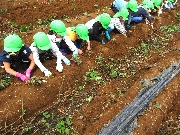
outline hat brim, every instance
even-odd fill
[[[136,9],[130,9],[134,12],[137,12],[138,11],[137,7]]]
[[[67,35],[67,31],[59,33],[57,32],[58,35],[63,36]]]
[[[81,39],[85,40],[89,40],[89,36],[80,36]]]
[[[112,17],[115,18],[119,18],[121,16],[120,12],[118,12]]]
[[[108,25],[102,25],[104,29],[107,29],[108,27]]]
[[[37,47],[41,50],[49,50],[51,47],[51,43],[50,43],[48,45],[41,47]]]

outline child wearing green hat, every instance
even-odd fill
[[[18,35],[14,34],[10,34],[12,35],[8,35],[4,40],[4,49],[0,54],[0,64],[4,66],[6,72],[21,79],[24,83],[25,82],[29,79],[31,75],[31,71],[32,71],[35,65],[32,53],[29,47],[26,45],[22,43],[22,40]],[[21,64],[23,64],[28,65],[28,69],[27,67],[24,68],[27,68],[25,74],[23,74],[19,72],[15,71],[15,66],[13,69],[12,64],[16,63],[17,62],[21,62]],[[17,67],[16,68],[17,70]]]
[[[104,40],[99,36],[103,33],[101,32],[104,32],[107,39],[110,40],[110,36],[107,30],[109,23],[110,25],[111,18],[109,14],[105,13],[102,14],[98,16],[94,19],[89,20],[85,25],[88,27],[89,35],[90,40],[95,40],[101,43],[101,44],[105,44]]]
[[[127,9],[125,8],[123,8],[112,17],[114,18],[111,18],[111,20],[110,24],[109,24],[107,29],[109,33],[113,30],[115,29],[119,32],[121,33],[126,37],[127,37],[126,32],[127,32],[124,25],[124,21],[128,20],[129,13]]]
[[[57,44],[57,45],[59,49],[64,55],[67,54],[71,53],[72,51],[72,56],[74,57],[78,55],[78,49],[67,35],[67,30],[65,25],[64,22],[63,22],[60,20],[55,20],[51,22],[50,25],[50,30],[48,34],[49,37],[52,42]]]
[[[42,55],[44,54],[48,51],[50,50],[57,58],[57,62],[55,63],[57,63],[56,68],[57,71],[62,72],[63,68],[62,64],[62,60],[64,61],[66,65],[70,65],[70,61],[64,56],[62,54],[59,50],[56,44],[57,43],[55,43],[50,40],[50,37],[43,32],[37,32],[33,37],[34,42],[31,44],[30,49],[31,49],[33,54],[33,58],[35,63],[45,75],[45,76],[49,76],[53,74],[45,67],[44,66],[41,62],[40,60],[40,56],[38,55]]]
[[[83,53],[81,49],[80,48],[83,40],[85,40],[87,43],[87,50],[90,50],[91,48],[90,46],[90,42],[88,32],[89,34],[88,27],[85,25],[83,24],[79,24],[75,27],[71,27],[67,28],[67,35],[75,45],[78,49],[79,54],[82,54]]]

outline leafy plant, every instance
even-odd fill
[[[67,23],[71,22],[70,18],[68,16],[64,15],[64,18],[66,19],[64,19]]]
[[[76,4],[73,3],[71,6],[72,9],[75,10],[76,10]]]
[[[71,60],[72,60],[78,64],[76,65],[80,65],[82,62],[82,61],[79,55],[76,56],[71,58]]]
[[[35,22],[37,23],[37,27],[38,27],[43,24],[43,21],[40,19],[39,19]]]
[[[27,32],[28,28],[29,27],[25,25],[21,25],[21,29],[20,27],[21,30],[19,31],[23,32]]]
[[[38,86],[42,84],[43,82],[47,82],[44,77],[40,77],[34,76],[30,78],[26,83],[27,84],[35,85]]]
[[[2,10],[4,9],[0,9],[0,14],[3,13],[7,12],[7,9]]]
[[[64,121],[64,119],[59,120],[59,121],[56,126],[56,129],[59,133],[63,133],[64,135],[64,133],[69,135],[70,134],[70,130],[69,126],[71,126],[72,125],[71,118],[67,117]]]
[[[88,12],[84,12],[83,15],[87,17],[90,17],[90,13],[89,15]]]
[[[14,22],[8,21],[8,24],[12,25],[13,27],[18,28],[18,25]]]
[[[5,72],[3,73],[1,73],[0,76],[0,90],[1,90],[7,87],[11,84],[13,77]]]
[[[178,12],[175,16],[175,17],[180,23],[180,12]]]

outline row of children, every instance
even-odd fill
[[[106,13],[101,14],[95,18],[90,20],[85,24],[79,24],[75,27],[66,28],[65,24],[60,20],[55,20],[50,23],[50,29],[47,35],[43,32],[37,32],[33,37],[33,43],[29,46],[25,45],[20,37],[16,34],[11,34],[7,36],[4,40],[4,50],[0,54],[0,64],[4,67],[6,72],[21,79],[24,83],[31,77],[31,73],[35,66],[39,67],[42,72],[43,72],[45,76],[49,76],[53,74],[43,65],[41,61],[41,57],[44,53],[49,51],[57,57],[57,61],[56,70],[62,73],[63,69],[62,61],[67,65],[71,64],[69,59],[64,55],[72,53],[72,57],[76,57],[78,54],[82,54],[84,52],[80,49],[83,40],[87,41],[87,50],[91,50],[90,41],[95,40],[101,43],[101,44],[105,44],[105,41],[101,37],[101,33],[104,33],[107,39],[110,40],[110,32],[116,29],[125,36],[127,37],[125,23],[126,23],[127,28],[131,28],[130,27],[131,22],[137,22],[135,23],[141,22],[144,17],[146,23],[151,25],[153,29],[153,25],[150,13],[155,11],[159,14],[162,10],[163,4],[162,0],[144,0],[141,5],[138,5],[136,0],[131,0],[127,2],[123,0],[115,0],[112,4],[111,9],[116,14],[112,17]],[[11,65],[14,61],[21,61],[23,65],[28,63],[28,67],[25,69],[26,71],[24,74],[16,71]],[[168,0],[165,4],[165,8],[173,8],[176,2],[172,0]]]

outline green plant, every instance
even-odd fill
[[[89,15],[88,12],[84,12],[83,15],[87,17],[90,17],[90,13]]]
[[[175,17],[180,23],[180,12],[178,12],[175,16]]]
[[[135,75],[136,74],[136,70],[132,70],[131,73],[131,75]]]
[[[88,104],[92,101],[93,97],[93,96],[93,95],[86,98],[86,102],[88,102]]]
[[[95,6],[97,9],[98,5],[99,4],[94,4],[94,8]]]
[[[21,25],[21,29],[20,27],[21,30],[19,31],[23,32],[27,32],[28,28],[29,27],[25,25]]]
[[[56,126],[56,130],[60,133],[63,133],[64,135],[64,133],[69,135],[70,134],[70,130],[69,126],[73,125],[72,124],[71,119],[72,118],[68,117],[64,119],[60,119]]]
[[[76,10],[76,4],[72,3],[74,4],[71,4],[71,8],[74,10]]]
[[[43,82],[47,82],[44,77],[40,77],[34,76],[30,78],[26,83],[27,84],[35,85],[38,86],[42,84]]]
[[[22,115],[24,115],[26,111],[24,108],[24,100],[22,98],[21,102],[22,104]]]
[[[64,16],[65,19],[64,20],[68,23],[72,22],[71,21],[69,17],[65,15]]]
[[[39,19],[35,22],[37,23],[37,27],[38,27],[43,24],[43,21],[40,19]]]
[[[124,94],[121,89],[117,88],[116,87],[116,91],[117,91],[119,96],[121,97],[125,95]]]
[[[33,25],[31,23],[28,28],[29,30],[33,30]]]
[[[2,10],[4,9],[0,9],[0,14],[3,13],[7,12],[7,9]]]
[[[80,65],[82,62],[82,61],[79,55],[76,56],[71,58],[71,60],[72,60],[78,64],[76,65]]]
[[[13,27],[18,28],[18,25],[14,22],[8,21],[8,24],[12,25]]]
[[[4,78],[6,79],[1,79],[0,84],[0,90],[5,88],[11,84],[12,80],[12,78]]]

